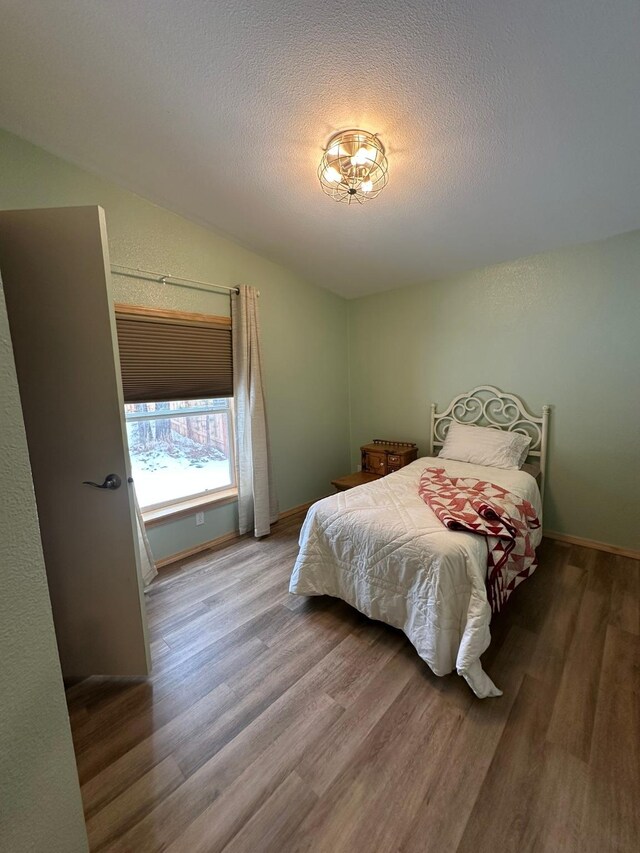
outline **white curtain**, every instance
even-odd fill
[[[138,538],[142,577],[144,585],[146,586],[157,576],[157,571],[153,554],[146,532],[145,526],[142,514],[134,487],[132,491],[135,509],[137,533]]]
[[[258,314],[258,296],[256,288],[241,286],[238,294],[232,294],[232,312],[235,410],[236,424],[239,531],[243,534],[253,529],[256,538],[270,534],[270,525],[278,519],[278,507],[271,467],[269,442],[263,385]]]

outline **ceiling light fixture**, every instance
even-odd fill
[[[349,204],[355,201],[361,204],[366,200],[376,197],[386,185],[388,180],[388,163],[383,145],[376,135],[366,131],[353,129],[340,132],[331,137],[323,154],[318,170],[318,175],[323,191],[337,201],[342,201]]]

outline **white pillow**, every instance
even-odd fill
[[[438,456],[443,458],[505,469],[520,469],[526,460],[532,438],[519,433],[497,429],[461,424],[452,420],[446,435],[444,444]]]

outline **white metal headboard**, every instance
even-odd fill
[[[528,411],[521,400],[513,394],[502,392],[494,386],[484,385],[475,388],[454,398],[444,412],[437,414],[435,402],[431,405],[430,456],[433,456],[436,448],[442,447],[449,425],[453,421],[463,424],[470,424],[516,432],[532,437],[529,455],[540,459],[540,493],[544,494],[547,452],[548,425],[550,410],[550,405],[543,405],[541,417],[537,417]]]

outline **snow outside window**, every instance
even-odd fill
[[[229,488],[235,485],[235,469],[231,398],[161,402],[129,403],[124,406],[130,456],[137,496],[142,509],[158,508],[175,502]]]

